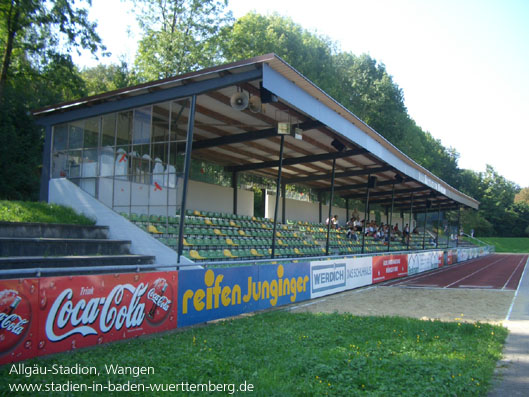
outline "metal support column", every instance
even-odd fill
[[[362,229],[362,247],[361,254],[365,253],[365,238],[367,227],[367,215],[369,211],[369,192],[370,194],[369,182],[368,182],[368,186],[366,192],[366,199],[364,213],[364,223]],[[368,179],[368,181],[371,177],[369,174]]]
[[[278,214],[279,198],[281,187],[281,183],[282,167],[283,159],[284,139],[284,135],[281,135],[280,147],[279,160],[278,175],[276,185],[276,196],[274,213],[273,232],[272,239],[271,254],[271,258],[275,258],[275,246],[276,238],[277,218]]]
[[[425,245],[426,227],[428,211],[428,207],[427,209],[426,207],[424,215],[423,230],[423,235],[422,248],[423,250],[425,249]]]
[[[286,184],[282,184],[281,188],[282,202],[282,223],[285,224],[286,222]]]
[[[334,195],[334,186],[335,174],[336,158],[333,158],[332,169],[331,183],[331,187],[329,203],[328,219],[327,227],[326,246],[325,250],[327,257],[329,254],[329,245],[330,233],[332,210],[332,206]]]
[[[322,194],[320,191],[318,194],[318,200],[319,218],[319,223],[322,223],[322,210],[323,210],[322,206],[322,202],[323,198],[322,199]]]
[[[232,178],[233,198],[233,212],[236,216],[237,212],[238,204],[238,172],[232,172]]]
[[[391,214],[389,219],[388,232],[388,248],[387,250],[389,253],[390,249],[391,241],[392,223],[392,219],[394,208],[394,200],[395,184],[393,184],[392,187],[392,193],[391,210]]]
[[[177,263],[180,263],[180,258],[182,254],[183,248],[185,217],[187,194],[187,189],[191,164],[191,157],[193,138],[193,132],[195,115],[196,101],[196,95],[192,95],[188,119],[188,125],[186,147],[186,151],[184,163],[184,177],[182,191],[182,197],[180,215],[178,242]]]
[[[439,244],[439,235],[440,221],[441,205],[439,201],[438,210],[437,226],[436,231],[436,249],[438,248]]]
[[[407,239],[407,250],[409,250],[409,247],[411,238],[412,228],[412,223],[411,223],[413,215],[413,202],[414,196],[412,192],[411,197],[410,211],[409,222],[409,227]]]
[[[460,246],[459,245],[459,240],[461,231],[460,228],[461,210],[461,205],[458,205],[458,219],[457,232],[456,243],[456,247]]]

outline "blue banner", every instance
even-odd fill
[[[302,301],[310,299],[310,279],[309,275],[310,265],[306,263],[293,263],[287,264],[238,267],[232,268],[206,269],[179,271],[178,298],[178,327],[191,325],[241,314]]]

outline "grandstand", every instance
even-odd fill
[[[446,213],[465,207],[477,209],[478,202],[458,191],[416,163],[274,54],[262,56],[49,107],[33,112],[46,132],[40,199],[50,200],[50,182],[64,177],[100,202],[177,252],[175,263],[285,259],[436,249],[458,245],[458,240],[448,238],[459,235],[458,222],[450,221]],[[336,212],[342,220],[348,220],[354,211],[359,219],[370,220],[386,216],[385,224],[416,225],[418,232],[407,241],[396,235],[380,242],[360,234],[354,239],[347,238],[345,229],[333,230],[324,221]],[[286,186],[308,191],[303,200],[288,198]],[[258,215],[256,186],[263,187],[263,180],[269,181],[267,189],[262,191],[263,211]],[[62,203],[75,206],[78,199],[56,192]],[[110,235],[115,236],[117,226],[110,223]],[[98,219],[98,224],[105,224],[106,219]]]

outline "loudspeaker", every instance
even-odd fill
[[[261,112],[262,106],[260,98],[256,96],[251,96],[249,100],[249,102],[248,107],[250,111],[254,113],[258,113]]]
[[[234,94],[233,94],[230,99],[230,103],[231,107],[237,110],[244,110],[248,106],[249,100],[247,95],[243,92],[238,92]]]
[[[345,148],[345,145],[340,141],[336,139],[334,139],[331,143],[331,144],[338,152],[342,152]]]
[[[375,176],[370,176],[368,179],[368,188],[375,188],[377,185],[377,177]]]

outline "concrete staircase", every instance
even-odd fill
[[[0,222],[0,269],[18,269],[60,267],[66,270],[59,274],[86,274],[90,272],[68,272],[68,268],[94,266],[113,266],[108,272],[115,272],[117,267],[124,265],[153,264],[154,256],[136,255],[130,254],[130,241],[124,240],[108,240],[108,228],[103,226],[88,226],[22,223]],[[18,277],[15,273],[11,278]]]

